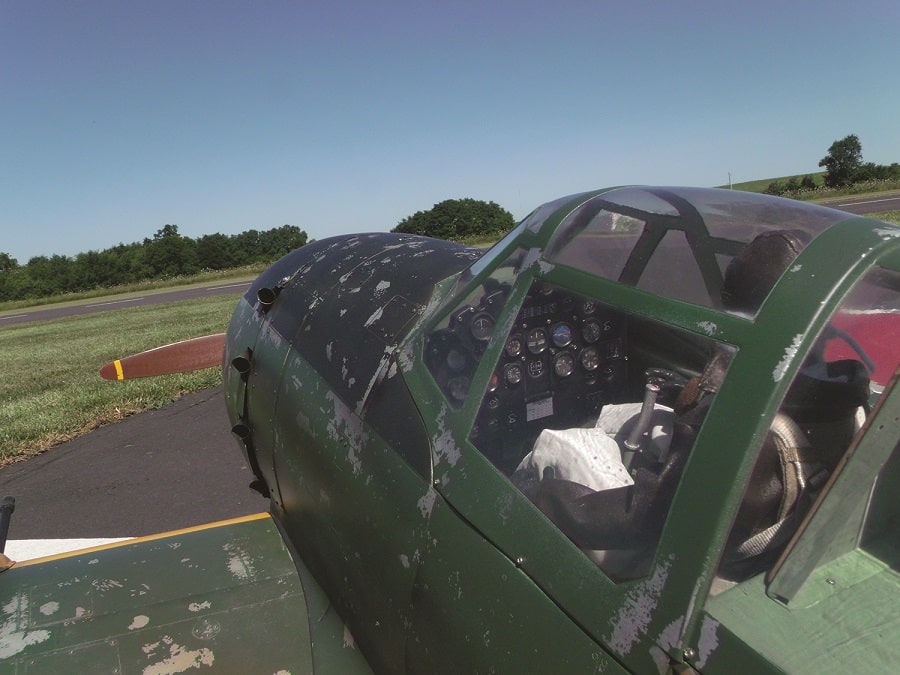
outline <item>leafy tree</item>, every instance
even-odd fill
[[[238,266],[240,258],[236,253],[236,247],[233,239],[225,235],[217,233],[200,237],[197,241],[197,254],[198,264],[201,269],[216,270],[222,270]]]
[[[833,142],[828,151],[827,155],[819,162],[819,167],[826,167],[825,184],[829,187],[837,187],[851,184],[855,179],[854,175],[862,163],[862,151],[859,139],[856,135],[852,134],[840,140]]]
[[[427,211],[420,211],[402,220],[392,231],[402,233],[415,234],[456,241],[502,234],[511,229],[515,225],[514,216],[494,202],[486,202],[469,198],[463,199],[451,199],[435,204],[433,208]]]
[[[810,175],[806,174],[802,179],[800,185],[801,189],[808,190],[816,190],[816,184],[814,178]]]
[[[787,184],[781,181],[774,181],[767,186],[765,190],[766,194],[779,196],[783,195],[787,192],[788,188]]]
[[[5,252],[0,252],[0,273],[10,271],[18,267],[18,261]]]
[[[177,225],[167,224],[155,234],[153,240],[145,240],[144,244],[146,251],[146,262],[152,271],[153,276],[160,277],[170,277],[187,274],[193,274],[199,271],[196,252],[196,242],[179,234]]]

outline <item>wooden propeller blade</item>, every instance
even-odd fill
[[[219,333],[178,342],[146,351],[108,363],[101,368],[100,374],[105,380],[120,380],[192,371],[220,365],[223,357],[225,342],[225,333]]]

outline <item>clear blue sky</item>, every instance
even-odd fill
[[[0,0],[0,248],[24,264],[34,255],[71,254],[144,240],[169,223],[188,236],[297,225],[317,239],[345,232],[390,230],[401,219],[445,199],[467,197],[495,201],[519,218],[544,201],[577,191],[626,183],[713,185],[777,176],[815,172],[830,143],[854,132],[862,142],[864,160],[888,164],[900,160],[900,89],[897,69],[900,5],[896,0],[786,0],[669,2],[391,1],[381,2],[77,1]]]

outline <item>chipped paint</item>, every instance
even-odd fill
[[[684,622],[684,617],[682,616],[673,621],[664,628],[657,640],[657,644],[650,647],[650,654],[660,675],[664,675],[670,671],[671,661],[669,654],[679,643]]]
[[[626,656],[646,632],[648,628],[668,576],[670,566],[670,562],[663,562],[655,570],[652,576],[639,583],[626,594],[623,604],[617,613],[610,621],[612,632],[605,638],[611,649],[619,656]]]
[[[700,629],[699,641],[697,648],[697,658],[695,664],[701,671],[707,664],[708,659],[715,651],[719,646],[718,631],[720,624],[717,620],[709,616],[704,616]]]
[[[715,336],[718,332],[718,327],[716,323],[711,321],[702,321],[698,323],[698,328],[702,331],[709,336]]]
[[[364,323],[364,327],[369,328],[376,322],[382,318],[383,314],[383,307],[380,307],[374,311]]]
[[[430,519],[431,514],[435,505],[437,497],[437,493],[429,487],[428,491],[417,501],[417,506],[424,519]]]
[[[29,603],[26,591],[12,597],[2,608],[3,620],[0,624],[0,659],[6,659],[22,652],[29,646],[44,642],[51,638],[50,630],[28,630]]]
[[[40,613],[46,616],[50,616],[58,611],[60,606],[58,602],[51,601],[42,605],[39,609]]]
[[[254,577],[256,573],[251,557],[246,551],[231,543],[223,545],[223,549],[228,555],[227,568],[234,578],[241,581],[245,581]]]
[[[446,417],[449,409],[443,404],[441,410],[437,417],[438,434],[432,440],[436,464],[445,461],[454,468],[462,457],[461,451],[455,442],[452,429],[447,428],[447,422]]]
[[[207,600],[201,603],[192,602],[188,606],[189,611],[194,612],[198,612],[204,609],[211,609],[211,602]]]
[[[162,643],[167,649],[167,655],[162,660],[147,666],[143,670],[143,675],[172,675],[185,672],[191,669],[198,669],[203,666],[212,667],[215,661],[214,653],[209,648],[203,648],[196,650],[190,650],[174,641],[170,636],[165,636],[160,642],[144,646],[144,651],[148,654],[148,658],[153,658],[159,656],[155,653]]]
[[[343,632],[343,648],[357,649],[356,648],[355,640],[348,627],[345,624]]]
[[[888,241],[894,238],[900,237],[900,229],[895,228],[887,229],[880,228],[875,230],[876,235],[882,238],[883,240]]]
[[[797,353],[805,335],[801,333],[794,336],[791,345],[785,348],[783,357],[773,372],[773,379],[775,383],[780,382]]]
[[[99,592],[103,593],[116,588],[122,588],[123,586],[122,582],[110,579],[96,579],[91,582],[92,587]]]
[[[133,618],[132,623],[128,627],[129,630],[137,630],[146,627],[149,623],[150,620],[148,616],[144,615],[138,615]]]

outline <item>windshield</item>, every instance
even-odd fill
[[[599,194],[585,201],[563,219],[546,248],[545,257],[548,261],[585,270],[668,298],[719,309],[726,308],[722,295],[729,264],[754,239],[776,230],[791,233],[795,256],[819,233],[834,223],[850,217],[843,212],[785,199],[779,199],[738,191],[715,189],[677,189],[630,187]],[[739,309],[752,315],[758,307]]]

